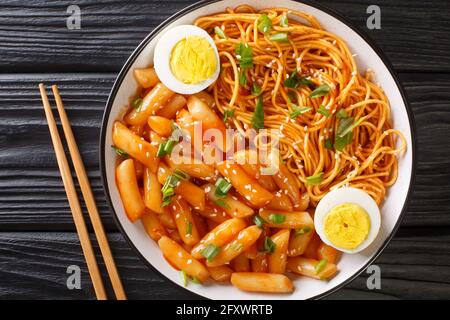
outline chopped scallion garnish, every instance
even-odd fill
[[[127,158],[129,157],[128,153],[127,153],[121,149],[120,149],[113,145],[111,145],[111,148],[120,156]]]
[[[259,96],[262,92],[262,88],[255,83],[252,86],[252,95]]]
[[[289,24],[288,19],[288,18],[286,14],[283,14],[280,20],[280,26],[283,27],[289,27],[288,22]]]
[[[201,255],[207,259],[210,262],[218,255],[220,251],[220,247],[210,243],[201,251]]]
[[[186,287],[188,284],[189,279],[186,272],[183,270],[181,270],[180,273],[181,280],[184,287]]]
[[[331,114],[329,110],[328,109],[327,110],[325,106],[321,105],[320,106],[317,111],[319,113],[325,116],[325,117],[329,117]]]
[[[157,157],[163,157],[170,154],[172,151],[177,142],[174,139],[170,138],[165,141],[161,142],[159,146],[158,147],[157,153]]]
[[[176,168],[173,172],[172,175],[178,179],[179,180],[189,180],[190,178],[190,177],[187,173],[180,169]]]
[[[175,194],[175,189],[179,182],[178,178],[172,175],[168,176],[162,188],[161,187],[162,197],[162,207],[169,205],[171,203],[171,199]]]
[[[343,137],[349,133],[353,131],[353,129],[360,125],[366,118],[366,116],[364,117],[362,117],[355,122],[353,124],[353,118],[349,118],[345,119],[346,120],[348,119],[352,119],[352,123],[345,127],[340,128],[341,130],[340,132],[339,130],[338,136],[342,138]],[[341,120],[342,123],[344,120]]]
[[[300,107],[293,105],[292,106],[293,110],[289,115],[291,119],[295,119],[300,115],[309,111],[312,110],[312,107],[308,107],[306,106]]]
[[[272,27],[272,22],[270,18],[269,18],[267,14],[263,13],[259,18],[258,20],[258,24],[257,26],[259,31],[264,34],[270,31]]]
[[[217,36],[222,39],[227,39],[227,37],[225,33],[220,27],[216,26],[215,28],[214,26],[214,31]]]
[[[247,77],[244,71],[245,70],[240,70],[239,75],[239,83],[241,86],[245,86],[247,83]]]
[[[254,112],[252,118],[252,124],[253,128],[258,129],[263,129],[264,127],[264,116],[263,101],[262,96],[257,97],[257,101]]]
[[[228,192],[231,188],[232,187],[231,183],[226,180],[223,178],[219,178],[215,184],[216,189],[215,190],[215,196],[222,198],[226,197],[226,196]]]
[[[321,260],[316,264],[315,269],[316,274],[319,274],[326,266],[328,262],[327,259],[323,259]]]
[[[221,199],[218,199],[214,201],[215,204],[226,209],[230,209],[230,207],[225,201]]]
[[[264,228],[263,227],[266,222],[261,216],[257,215],[256,215],[253,220],[256,226],[260,228]]]
[[[276,33],[269,36],[269,40],[271,41],[282,42],[287,42],[289,40],[288,37],[288,33],[286,32],[279,32],[281,33]]]
[[[271,214],[270,214],[268,218],[274,224],[281,224],[285,221],[286,217],[284,214],[279,214],[273,213]]]
[[[236,44],[235,50],[236,56],[241,68],[252,68],[253,66],[253,55],[252,48],[246,43],[239,42],[241,43]]]
[[[324,83],[315,89],[309,96],[311,98],[316,98],[324,96],[328,94],[331,88],[328,84]]]
[[[264,246],[261,252],[269,253],[269,254],[274,252],[276,249],[276,245],[271,238],[266,236],[264,239]]]
[[[325,148],[328,149],[332,149],[333,147],[333,145],[331,139],[327,138],[324,143]]]
[[[340,119],[344,119],[348,117],[348,115],[345,109],[344,110],[343,108],[339,110],[336,114],[337,118]]]
[[[198,278],[194,276],[193,278],[192,276],[191,282],[195,284],[202,284],[202,283]]]
[[[186,235],[190,235],[192,234],[192,230],[193,226],[192,222],[188,221],[186,223]]]
[[[320,184],[323,180],[323,172],[321,172],[312,176],[307,177],[306,180],[307,185],[311,186],[312,185],[316,185]]]
[[[297,71],[293,71],[289,76],[284,82],[284,86],[288,88],[296,88],[301,85],[306,86],[310,86],[314,83],[312,81],[307,78],[303,76],[299,76]]]
[[[297,236],[305,234],[311,231],[311,228],[307,226],[301,228],[296,230],[295,232],[295,236]]]
[[[136,97],[132,102],[132,106],[139,112],[142,105],[143,100],[139,97]]]
[[[224,112],[223,117],[223,121],[225,122],[229,119],[230,119],[234,118],[235,110],[236,109],[225,109]]]

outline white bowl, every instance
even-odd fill
[[[369,247],[357,254],[344,254],[338,265],[339,273],[327,283],[299,276],[293,278],[296,289],[292,294],[264,294],[243,292],[230,285],[208,284],[202,286],[191,284],[186,289],[201,296],[212,299],[298,299],[321,298],[343,286],[359,275],[381,253],[395,233],[406,210],[406,205],[412,188],[414,173],[413,121],[401,86],[383,55],[370,42],[365,36],[360,33],[339,15],[328,9],[320,7],[316,4],[307,4],[286,0],[224,0],[222,1],[205,1],[194,4],[175,14],[155,29],[142,42],[132,54],[123,67],[112,89],[104,115],[100,140],[100,163],[104,188],[114,216],[119,227],[126,239],[148,265],[153,267],[164,276],[182,287],[178,271],[174,269],[164,260],[156,243],[149,238],[140,222],[132,224],[126,216],[116,187],[114,174],[116,155],[110,147],[112,143],[112,123],[117,119],[136,91],[137,84],[133,76],[133,69],[147,66],[152,63],[154,48],[161,33],[169,28],[183,24],[192,24],[197,17],[223,11],[228,7],[234,7],[244,2],[257,8],[284,7],[304,11],[316,17],[325,28],[344,39],[352,52],[357,54],[356,59],[360,70],[371,68],[375,73],[377,79],[389,99],[392,110],[393,125],[405,135],[408,146],[406,154],[399,159],[399,173],[397,182],[390,188],[381,209],[382,223],[380,232],[376,240]]]

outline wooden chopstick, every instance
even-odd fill
[[[53,85],[52,88],[63,129],[77,177],[81,188],[82,193],[92,224],[108,273],[112,284],[113,289],[118,300],[125,300],[126,296],[112,255],[104,229],[87,176],[86,171],[77,146],[69,120],[65,111],[63,103],[56,85]]]
[[[55,152],[59,169],[61,173],[62,179],[75,224],[90,276],[91,277],[95,292],[98,300],[106,300],[107,297],[91,243],[75,188],[68,162],[63,147],[46,93],[44,85],[41,83],[39,87],[51,137]]]

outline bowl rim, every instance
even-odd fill
[[[153,29],[139,44],[127,59],[120,71],[114,83],[108,98],[102,119],[100,136],[99,151],[101,180],[106,197],[108,205],[112,213],[113,218],[120,232],[124,237],[129,245],[146,265],[157,274],[164,279],[166,284],[169,284],[181,292],[189,293],[192,298],[209,299],[209,298],[198,294],[174,282],[153,266],[140,252],[132,242],[118,218],[117,213],[114,208],[109,190],[108,185],[105,167],[105,148],[107,125],[112,107],[118,90],[122,83],[131,66],[143,50],[153,39],[158,34],[170,23],[186,14],[205,6],[214,3],[223,1],[225,0],[201,0],[182,9],[169,17]],[[309,0],[291,0],[298,3],[303,3],[314,8],[325,12],[346,25],[350,28],[365,41],[383,62],[395,82],[405,106],[410,128],[411,140],[411,166],[410,181],[407,194],[400,214],[395,225],[390,233],[383,243],[366,264],[342,282],[326,291],[311,297],[307,300],[321,299],[339,290],[347,285],[355,279],[377,259],[390,242],[398,230],[406,214],[411,197],[415,181],[416,165],[417,167],[415,122],[411,108],[408,102],[407,94],[387,57],[368,35],[342,15],[333,9]]]

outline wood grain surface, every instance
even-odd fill
[[[36,298],[45,299],[93,299],[94,295],[87,273],[57,166],[37,87],[38,82],[58,83],[92,186],[128,296],[137,299],[194,298],[190,294],[165,280],[144,264],[128,245],[115,226],[102,189],[98,164],[99,135],[102,115],[108,95],[118,71],[139,42],[157,25],[169,16],[193,1],[77,1],[82,13],[81,30],[66,29],[67,8],[72,1],[19,1],[7,0],[0,3],[0,299]],[[437,298],[450,298],[450,57],[450,6],[448,1],[397,1],[381,0],[375,3],[381,7],[382,30],[365,29],[367,7],[373,1],[340,0],[318,2],[336,10],[357,25],[383,49],[397,72],[406,90],[416,123],[416,140],[418,147],[418,158],[416,182],[407,214],[397,235],[376,262],[382,270],[382,290],[367,290],[365,273],[350,284],[330,297],[335,299],[362,298],[372,299]],[[81,290],[68,290],[66,286],[66,268],[74,263],[83,270]]]

